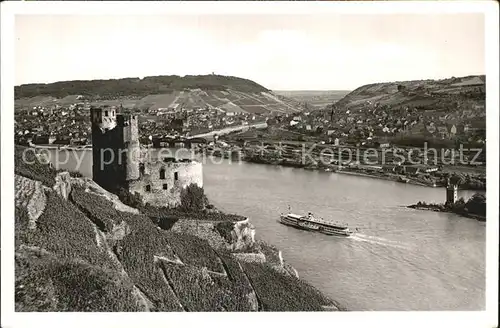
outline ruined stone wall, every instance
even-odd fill
[[[118,125],[122,127],[123,133],[123,140],[124,146],[127,152],[127,156],[124,160],[125,178],[127,181],[139,179],[140,177],[139,167],[140,157],[140,148],[139,137],[138,120],[137,116],[120,115],[118,118]]]
[[[175,160],[168,162],[162,160],[150,161],[144,161],[139,141],[138,116],[116,114],[112,109],[93,108],[91,112],[93,152],[93,180],[108,191],[116,192],[121,188],[140,193],[144,201],[159,206],[175,206],[179,204],[182,189],[193,183],[203,188],[203,181],[202,164],[198,162],[183,162]]]
[[[144,163],[144,171],[139,179],[129,182],[129,189],[132,193],[137,192],[141,194],[144,201],[157,206],[167,206],[174,207],[180,203],[181,190],[191,184],[195,184],[203,188],[203,180],[202,163],[196,162],[170,162],[170,163],[158,161],[159,162],[148,162]],[[163,168],[164,174],[160,173]]]

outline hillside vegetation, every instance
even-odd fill
[[[486,80],[484,75],[482,76],[469,76],[457,78],[452,78],[440,80],[420,80],[397,82],[391,82],[370,84],[359,87],[348,94],[337,102],[335,106],[350,109],[358,109],[388,106],[394,109],[401,107],[413,107],[423,110],[445,110],[451,107],[455,108],[459,105],[466,105],[470,103],[480,103],[484,105],[485,99],[485,86]]]
[[[265,92],[269,90],[258,84],[249,80],[236,77],[216,75],[199,75],[195,76],[189,75],[182,77],[174,75],[172,76],[153,76],[142,78],[129,78],[102,80],[72,81],[65,81],[46,84],[27,84],[15,87],[15,98],[32,97],[43,95],[58,98],[62,98],[69,95],[80,95],[104,98],[126,96],[143,96],[155,94],[169,93],[173,91],[181,91],[187,89],[218,90],[223,90],[230,89],[238,91],[255,93],[258,92]]]
[[[274,93],[282,96],[296,100],[304,104],[307,109],[311,110],[324,108],[324,107],[333,103],[341,99],[351,91],[337,90],[306,90],[304,91],[274,91]]]
[[[205,211],[186,194],[182,209],[153,209],[140,204],[140,198],[119,196],[124,200],[139,207],[141,211],[121,203],[116,195],[109,194],[89,179],[69,176],[67,172],[56,172],[43,163],[21,164],[23,148],[16,147],[15,175],[16,179],[15,243],[15,303],[16,311],[282,311],[319,311],[337,309],[337,305],[314,288],[298,278],[294,269],[281,260],[277,249],[253,240],[253,228],[248,220],[220,213],[213,218],[217,210]]]
[[[439,212],[449,212],[457,214],[462,216],[467,217],[473,218],[482,221],[486,221],[486,196],[480,193],[476,193],[466,201],[465,201],[463,197],[457,200],[457,202],[452,204],[448,203],[444,204],[429,203],[429,204],[420,201],[416,204],[407,206],[408,208],[428,210]]]
[[[107,80],[75,81],[58,82],[47,84],[28,84],[15,87],[16,108],[39,106],[66,106],[76,103],[86,101],[95,106],[103,105],[120,106],[142,110],[155,110],[160,108],[185,109],[191,109],[211,107],[217,107],[229,112],[244,112],[256,114],[262,114],[270,112],[295,112],[303,109],[303,105],[296,100],[274,94],[269,90],[253,81],[236,77],[215,75],[201,75],[199,76],[161,76]]]

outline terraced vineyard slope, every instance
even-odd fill
[[[279,95],[252,81],[236,77],[215,75],[202,75],[198,76],[159,76],[110,80],[74,81],[69,81],[46,84],[28,84],[15,87],[16,107],[44,106],[57,105],[64,106],[80,102],[87,101],[92,105],[122,105],[127,108],[135,108],[143,110],[172,109],[218,108],[230,112],[244,112],[258,114],[263,114],[273,112],[297,112],[303,110],[303,105],[298,101]]]

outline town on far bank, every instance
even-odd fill
[[[173,95],[160,105],[143,101],[147,96],[117,96],[105,98],[88,95],[60,95],[56,97],[32,97],[22,90],[17,93],[15,117],[15,143],[22,145],[64,147],[91,147],[90,108],[96,106],[119,112],[139,115],[140,144],[152,148],[169,147],[193,147],[207,154],[252,162],[296,167],[372,177],[433,187],[445,186],[450,175],[461,175],[460,189],[486,190],[486,143],[485,76],[471,76],[459,78],[370,84],[360,87],[326,106],[309,104],[302,91],[299,101],[293,98],[293,92],[283,96],[264,89],[215,91],[196,89]],[[317,100],[318,95],[314,92],[311,99]]]

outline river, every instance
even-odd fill
[[[256,228],[256,237],[273,244],[282,250],[285,259],[297,269],[301,277],[350,310],[485,310],[485,223],[451,214],[408,209],[403,206],[421,201],[432,202],[444,202],[445,189],[423,187],[376,179],[282,167],[247,163],[231,163],[227,160],[217,159],[220,164],[209,162],[204,165],[204,188],[210,200],[219,208],[249,217]],[[319,217],[345,222],[360,229],[360,233],[350,238],[330,236],[295,229],[278,223],[279,213],[286,211],[289,204],[293,212],[304,213],[310,211]],[[75,152],[84,155],[79,171],[86,176],[91,176],[91,151]],[[70,155],[68,162],[57,167],[74,170],[76,165],[75,157]],[[467,199],[473,192],[461,191],[459,195]],[[50,150],[51,154],[55,155],[56,150]]]

